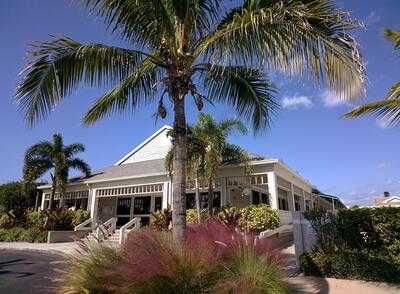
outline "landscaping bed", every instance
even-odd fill
[[[68,231],[76,235],[73,231],[74,227],[89,218],[89,213],[85,210],[78,210],[74,211],[65,209],[56,209],[52,211],[45,210],[34,212],[36,211],[28,211],[21,217],[17,219],[11,212],[7,212],[0,213],[0,241],[11,242],[19,241],[40,243],[48,241],[49,232],[63,232]],[[55,233],[57,236],[49,238],[51,239],[60,240],[59,234]],[[71,242],[73,238],[66,238]]]
[[[312,211],[304,215],[310,221],[317,235],[317,246],[313,252],[303,254],[300,258],[300,266],[303,272],[307,275],[338,278],[356,279],[368,281],[378,281],[394,283],[400,283],[400,208],[364,208],[339,211],[336,215],[321,211]]]

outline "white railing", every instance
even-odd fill
[[[262,238],[267,238],[276,234],[280,234],[280,233],[289,231],[293,231],[293,225],[281,225],[281,226],[275,229],[271,230],[267,230],[260,233],[259,236],[262,240]]]
[[[279,210],[279,215],[280,225],[288,225],[293,223],[293,220],[292,211]]]
[[[89,219],[74,227],[74,231],[81,231],[92,230],[92,222],[93,222],[92,218],[89,218]]]
[[[127,233],[128,234],[132,229],[132,226],[134,231],[140,228],[140,217],[136,217],[134,218],[120,228],[119,235],[119,244],[123,244],[124,241]]]
[[[96,228],[96,235],[99,241],[102,236],[106,239],[114,233],[116,229],[116,226],[117,218],[113,217],[114,218],[111,218],[102,224],[99,224]]]

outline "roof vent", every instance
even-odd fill
[[[384,197],[390,197],[390,193],[387,191],[384,192]]]

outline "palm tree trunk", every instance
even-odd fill
[[[209,181],[208,186],[208,211],[209,217],[210,219],[213,215],[213,203],[214,197],[213,182],[211,181]]]
[[[55,179],[53,175],[51,175],[52,183],[51,193],[49,201],[49,205],[48,209],[51,211],[53,210],[55,194],[56,190],[56,186]]]
[[[201,223],[201,215],[200,198],[200,189],[198,181],[198,176],[197,174],[195,181],[196,186],[195,195],[196,208],[197,216],[197,222],[200,223]]]
[[[186,222],[186,148],[186,122],[184,105],[184,101],[183,97],[174,97],[174,145],[173,168],[173,199],[172,222],[172,230],[174,239],[179,242],[183,242],[185,238]]]

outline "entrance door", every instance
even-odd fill
[[[117,219],[117,227],[120,227],[130,221],[131,202],[132,198],[118,198],[117,205],[117,209],[116,213]]]
[[[151,196],[142,196],[138,197],[134,197],[134,207],[133,211],[134,217],[140,217],[141,219],[141,226],[146,226],[150,224],[151,204]]]

